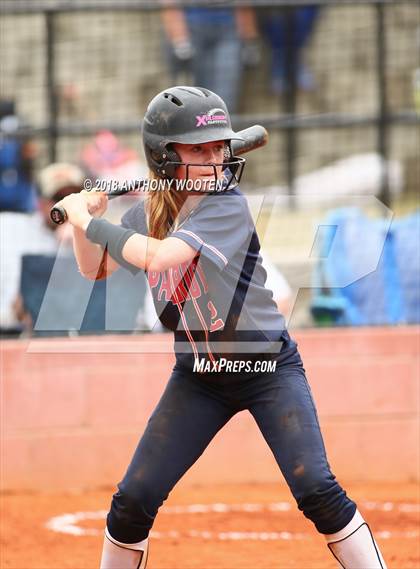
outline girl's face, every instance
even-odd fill
[[[201,179],[205,182],[211,180],[219,179],[223,178],[222,165],[224,158],[224,151],[225,145],[224,141],[211,142],[199,144],[183,144],[177,143],[173,144],[174,149],[180,157],[181,161],[190,166],[182,165],[176,169],[176,177],[179,179],[189,179],[194,180]],[[215,167],[207,165],[216,165]]]

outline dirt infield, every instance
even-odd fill
[[[338,567],[325,545],[323,537],[315,532],[311,523],[303,517],[292,502],[288,489],[279,479],[279,485],[230,485],[187,488],[180,483],[161,510],[154,527],[149,562],[149,569],[284,569],[288,568],[311,569],[327,569]],[[113,489],[108,490],[57,494],[10,494],[2,496],[1,531],[2,539],[1,569],[96,569],[99,564],[104,518]],[[402,485],[384,484],[345,484],[347,491],[356,501],[374,531],[390,569],[415,569],[420,567],[419,490],[415,484]]]

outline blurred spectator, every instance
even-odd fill
[[[101,130],[95,136],[82,150],[80,160],[81,165],[87,173],[87,177],[92,180],[92,188],[97,185],[97,180],[107,180],[116,184],[121,185],[128,181],[142,179],[148,177],[148,168],[139,158],[139,153],[122,144],[118,137],[108,130]],[[123,214],[135,201],[144,197],[144,193],[136,191],[117,199],[110,201],[108,205],[108,218],[117,224]],[[109,184],[105,190],[111,190]]]
[[[330,212],[322,226],[322,236],[318,241],[318,261],[314,271],[311,310],[317,324],[322,325],[349,325],[353,326],[376,325],[414,324],[420,322],[420,211],[391,222],[386,219],[369,219],[359,208],[339,208]]]
[[[312,72],[305,64],[302,57],[302,49],[312,33],[319,10],[317,6],[306,6],[308,7],[290,8],[285,9],[279,8],[272,8],[261,11],[260,22],[261,29],[271,48],[271,84],[273,92],[281,95],[287,87],[288,63],[287,58],[289,53],[293,49],[293,59],[296,64],[296,83],[298,88],[304,91],[312,91],[315,87],[315,81]]]
[[[23,255],[20,288],[24,312],[30,316],[27,320],[27,331],[34,335],[63,335],[98,334],[106,332],[132,332],[137,329],[136,314],[141,312],[146,283],[144,271],[134,276],[128,270],[121,268],[105,280],[90,281],[81,276],[74,255],[70,252],[64,255],[60,252],[56,255]]]
[[[0,304],[0,330],[2,334],[11,334],[20,332],[26,316],[22,310],[22,303],[18,293],[19,289],[21,273],[21,257],[26,254],[46,254],[55,256],[62,238],[67,239],[69,234],[67,225],[57,226],[51,221],[49,213],[52,205],[68,194],[80,191],[83,187],[84,175],[80,169],[72,164],[62,163],[56,163],[44,168],[41,172],[39,178],[39,188],[40,194],[37,212],[32,213],[0,212],[1,249]]]
[[[111,131],[103,130],[96,134],[92,142],[88,143],[82,150],[81,157],[81,165],[86,171],[89,177],[94,181],[97,179],[113,179],[120,183],[129,180],[147,176],[147,169],[140,160],[137,152],[123,145],[119,139]]]
[[[193,7],[182,9],[167,6],[162,12],[163,24],[167,39],[169,64],[173,82],[204,87],[216,92],[225,102],[231,113],[236,113],[238,109],[238,98],[243,65],[256,65],[259,61],[258,33],[253,10],[248,8],[231,9],[226,7],[222,9]],[[175,3],[166,1],[165,6]]]
[[[39,175],[39,209],[34,214],[0,213],[1,243],[1,295],[0,330],[4,336],[23,332],[39,335],[58,335],[73,333],[101,333],[106,330],[132,332],[136,326],[135,318],[144,301],[145,281],[144,273],[134,276],[123,268],[116,272],[109,279],[92,282],[85,279],[80,275],[72,250],[72,228],[69,224],[55,225],[50,218],[51,207],[70,193],[81,191],[85,177],[81,169],[71,164],[56,163],[42,170]]]
[[[21,124],[16,114],[14,100],[1,100],[0,105],[0,211],[31,212],[35,210],[36,204],[36,194],[33,179],[33,165],[35,154],[35,148],[32,142],[21,140],[15,136]]]
[[[44,227],[56,234],[56,238],[69,234],[67,225],[56,225],[50,218],[50,211],[54,204],[61,200],[69,194],[79,192],[83,189],[83,185],[85,178],[83,171],[77,166],[67,163],[56,163],[48,166],[40,171],[38,181],[40,195],[38,208],[43,222]]]

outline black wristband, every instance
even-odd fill
[[[115,225],[104,219],[97,219],[93,218],[89,223],[86,229],[86,237],[92,242],[101,245],[116,262],[133,273],[137,273],[139,268],[126,261],[122,255],[122,251],[125,244],[130,237],[137,233],[133,230]]]

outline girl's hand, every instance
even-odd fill
[[[66,211],[68,220],[70,224],[83,230],[85,230],[92,217],[99,217],[106,211],[107,205],[107,196],[101,192],[93,192],[81,191],[83,192],[71,194],[67,196],[57,204],[63,207]]]
[[[88,206],[88,210],[90,214],[94,217],[101,217],[105,212],[107,208],[108,202],[108,196],[103,192],[99,192],[82,190],[79,194],[84,196],[87,202]]]

